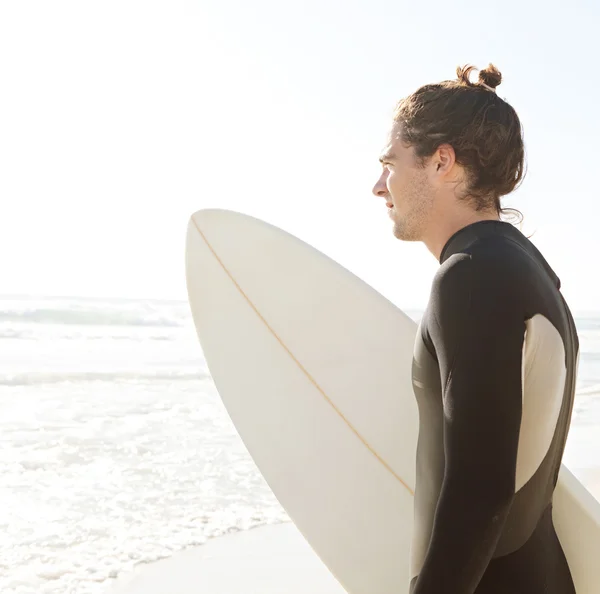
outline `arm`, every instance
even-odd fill
[[[522,407],[522,354],[525,326],[523,310],[509,265],[501,262],[483,261],[461,254],[450,261],[434,287],[432,310],[435,320],[430,331],[440,368],[443,391],[445,474],[435,516],[433,531],[423,566],[412,594],[473,594],[493,555],[514,495],[517,453]]]

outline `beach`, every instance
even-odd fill
[[[149,566],[141,566],[108,586],[105,594],[197,594],[204,591],[213,594],[286,594],[344,594],[345,591],[291,523],[287,522],[277,525],[260,527],[236,534],[216,538],[199,547],[178,554]]]
[[[202,554],[203,545],[262,527],[278,527],[290,521],[254,465],[229,419],[211,379],[185,302],[36,298],[4,298],[0,302],[0,465],[4,481],[0,486],[0,591],[4,594],[98,594],[125,577],[164,559],[177,559],[179,555]],[[599,498],[600,492],[600,315],[577,319],[582,349],[578,391],[565,458],[568,467]]]

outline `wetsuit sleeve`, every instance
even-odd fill
[[[522,406],[522,352],[525,328],[525,319],[513,272],[506,263],[459,254],[447,262],[432,289],[430,337],[439,364],[443,391],[445,473],[435,514],[432,535],[422,569],[414,585],[413,594],[473,594],[492,557],[515,493],[516,465]]]

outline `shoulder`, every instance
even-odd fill
[[[494,242],[495,246],[477,242],[464,251],[452,255],[441,265],[434,278],[423,331],[437,355],[450,360],[458,347],[466,341],[481,345],[504,340],[509,336],[521,336],[526,315],[529,290],[526,277],[527,265],[517,246],[512,246],[506,242]]]
[[[466,250],[451,256],[440,266],[434,278],[433,285],[435,294],[448,298],[458,294],[462,297],[492,290],[499,292],[506,295],[515,293],[526,284],[531,259],[519,245],[503,237],[491,237],[477,241]]]
[[[433,280],[429,306],[438,323],[455,325],[464,322],[466,317],[484,317],[488,315],[498,315],[499,311],[514,311],[521,310],[527,295],[527,288],[530,276],[530,260],[520,247],[506,238],[492,238],[476,242],[463,252],[452,255],[440,266]]]

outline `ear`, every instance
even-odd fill
[[[432,157],[432,161],[436,173],[443,175],[447,174],[452,170],[454,165],[456,162],[456,156],[453,147],[449,144],[441,144]]]

